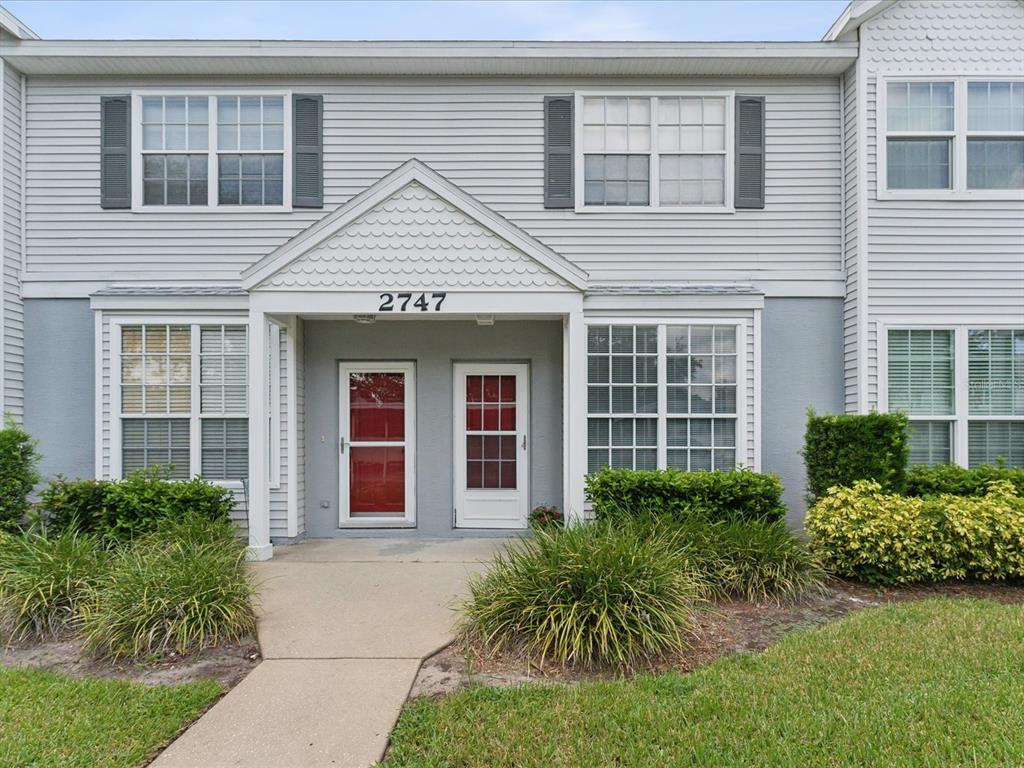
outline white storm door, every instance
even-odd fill
[[[413,363],[344,363],[340,363],[340,417],[339,430],[340,526],[380,527],[392,525],[412,525],[415,521],[415,379]]]
[[[454,366],[454,496],[456,528],[477,528],[520,529],[527,527],[528,517],[529,440],[528,366],[524,364],[467,363]]]

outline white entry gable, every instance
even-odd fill
[[[332,213],[303,232],[243,273],[243,287],[253,291],[347,291],[402,290],[416,285],[442,290],[534,292],[584,290],[587,274],[418,161],[410,160]]]

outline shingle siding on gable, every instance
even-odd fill
[[[0,101],[2,134],[0,138],[0,150],[3,156],[0,165],[3,169],[0,235],[3,239],[2,288],[3,345],[2,366],[3,409],[20,421],[24,407],[24,314],[20,288],[22,244],[21,192],[24,166],[21,100],[21,75],[4,61],[0,66],[2,81],[0,85]]]
[[[629,88],[630,82],[560,81],[543,82],[354,80],[326,82],[264,81],[270,86],[324,94],[325,210],[299,210],[286,214],[211,212],[184,213],[103,211],[99,208],[99,97],[154,83],[150,80],[93,82],[57,77],[32,77],[28,91],[29,144],[28,255],[32,278],[105,280],[132,277],[156,280],[233,280],[245,268],[409,158],[416,157],[562,255],[586,269],[594,281],[636,280],[739,279],[777,275],[800,279],[836,278],[840,271],[840,105],[837,79],[733,80],[714,78],[658,82],[659,87],[733,88],[742,93],[767,97],[766,208],[730,214],[576,213],[543,208],[543,96],[566,93],[576,88]],[[650,81],[637,81],[636,88],[650,87]]]
[[[864,24],[860,29],[862,64],[867,74],[868,242],[870,311],[873,343],[869,364],[869,406],[878,407],[876,317],[933,317],[936,323],[955,323],[958,316],[981,316],[1004,322],[1024,322],[1024,200],[970,201],[877,200],[876,195],[882,172],[877,166],[878,74],[1024,75],[1024,2],[1017,0],[930,2],[923,0],[904,0]]]

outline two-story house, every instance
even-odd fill
[[[807,406],[830,412],[902,409],[911,414],[913,461],[1024,464],[1024,1],[861,0],[852,4],[821,42],[753,43],[362,42],[42,40],[2,10],[2,406],[39,439],[46,473],[115,478],[151,464],[233,485],[255,557],[270,557],[273,541],[344,535],[444,535],[525,527],[530,506],[546,502],[583,515],[585,474],[601,467],[764,470],[781,474],[795,525],[803,515],[802,437]]]

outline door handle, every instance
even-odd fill
[[[526,451],[527,445],[527,436],[528,435],[524,434],[522,440],[522,450]]]
[[[339,440],[339,453],[343,454],[345,450],[345,444],[346,442],[344,437],[340,437]]]

